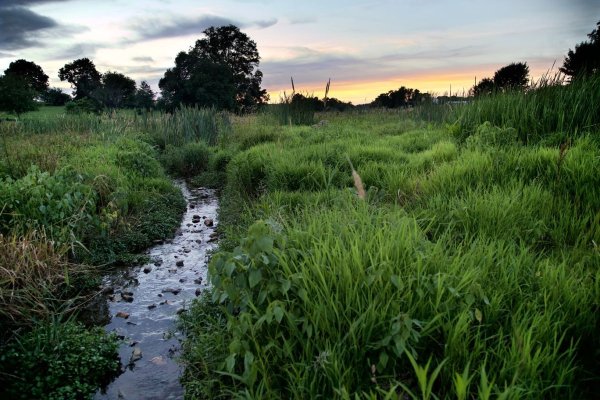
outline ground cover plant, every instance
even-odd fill
[[[184,380],[188,398],[425,398],[492,399],[593,398],[598,389],[600,270],[600,150],[597,138],[600,131],[592,119],[598,103],[593,97],[578,97],[577,104],[556,116],[562,96],[553,94],[554,104],[542,93],[506,93],[451,110],[456,117],[441,125],[417,118],[419,111],[378,111],[316,115],[329,123],[312,126],[283,125],[258,117],[236,120],[227,142],[221,142],[219,153],[228,154],[226,182],[221,197],[221,251],[214,255],[209,268],[213,290],[195,304],[182,322],[187,331]],[[547,89],[569,96],[577,94],[571,86]],[[537,106],[541,107],[535,125],[526,123]],[[596,81],[588,81],[580,90],[591,90]]]

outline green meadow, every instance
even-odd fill
[[[279,123],[268,115],[237,120],[232,133],[217,146],[218,167],[204,175],[219,173],[226,162],[221,199],[221,250],[213,256],[209,269],[213,288],[182,321],[187,333],[184,380],[189,398],[307,399],[312,398],[368,399],[504,399],[593,398],[598,391],[600,231],[600,155],[597,79],[566,87],[556,87],[539,92],[498,94],[467,105],[397,111],[376,111],[316,115],[313,127]]]
[[[563,86],[549,86],[522,93],[501,93],[461,105],[434,105],[398,110],[360,109],[339,113],[316,113],[270,105],[257,114],[238,116],[207,109],[183,108],[173,114],[121,112],[99,115],[68,115],[59,108],[46,108],[0,124],[0,299],[2,395],[11,398],[89,398],[115,367],[116,337],[78,323],[77,310],[107,267],[138,264],[141,252],[157,240],[174,234],[185,203],[170,178],[185,177],[194,184],[220,189],[220,246],[208,265],[212,290],[202,295],[180,319],[187,336],[182,357],[186,398],[309,399],[315,398],[364,399],[592,399],[600,389],[600,246],[600,80],[595,78]]]

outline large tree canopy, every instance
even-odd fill
[[[529,68],[527,63],[518,62],[520,63],[512,63],[501,68],[496,71],[493,78],[484,78],[476,85],[470,89],[470,95],[476,96],[491,94],[497,91],[520,90],[527,88],[529,80]]]
[[[180,105],[197,105],[203,107],[214,107],[221,109],[234,110],[236,106],[235,98],[236,94],[236,88],[234,75],[226,65],[217,63],[205,58],[193,56],[182,51],[176,58],[176,66],[166,71],[164,76],[159,82],[163,101],[168,109],[172,110]]]
[[[600,71],[600,21],[599,21],[596,28],[588,35],[589,41],[582,42],[576,45],[574,50],[569,50],[568,54],[564,61],[563,65],[560,69],[560,71],[569,76],[574,77],[592,74]]]
[[[175,67],[168,70],[160,81],[159,86],[163,92],[163,97],[186,104],[199,104],[208,102],[221,107],[230,103],[224,97],[230,93],[229,86],[233,85],[233,99],[239,111],[246,111],[267,101],[268,97],[265,90],[260,87],[262,80],[262,73],[258,68],[260,58],[255,42],[233,25],[218,27],[211,27],[202,32],[207,36],[197,41],[193,47],[187,53],[181,52],[175,60]],[[217,74],[221,82],[217,82],[216,78],[210,79],[210,75],[203,68]],[[216,90],[219,85],[226,92],[219,96]],[[176,93],[183,89],[186,93]]]
[[[40,94],[46,91],[48,87],[48,81],[49,77],[44,73],[41,67],[33,62],[20,59],[10,63],[8,68],[4,71],[5,75],[10,76],[20,77],[28,84],[29,88]]]
[[[34,110],[38,107],[34,99],[36,92],[31,88],[30,88],[27,81],[21,77],[10,75],[3,76],[0,76],[0,110],[14,113],[18,115],[25,112]]]
[[[497,70],[494,75],[493,80],[495,87],[501,90],[517,90],[527,88],[529,77],[529,68],[526,63],[518,63],[512,63]]]
[[[58,75],[61,81],[68,81],[75,90],[75,99],[80,99],[86,97],[90,97],[93,91],[101,86],[101,74],[97,71],[93,62],[87,58],[82,58],[66,64],[59,71]]]
[[[134,98],[136,91],[136,84],[134,80],[118,72],[110,72],[110,71],[102,75],[101,82],[102,85],[92,92],[92,97],[101,102],[105,107],[112,108],[120,108],[134,105]]]

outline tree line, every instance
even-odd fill
[[[40,101],[50,105],[65,105],[75,111],[99,111],[103,109],[128,108],[150,109],[156,107],[171,111],[183,105],[217,108],[241,113],[250,112],[265,104],[269,99],[267,92],[261,86],[263,75],[259,68],[260,57],[255,42],[233,25],[211,27],[203,31],[204,37],[200,39],[187,51],[182,51],[176,56],[174,67],[168,69],[159,81],[160,95],[159,101],[146,81],[142,81],[139,88],[133,79],[116,71],[98,72],[93,61],[87,58],[78,59],[64,65],[59,71],[58,77],[63,81],[69,82],[73,90],[73,98],[57,88],[49,88],[48,77],[39,65],[23,59],[13,61],[0,77],[0,109],[18,114],[35,109]],[[577,44],[573,50],[569,50],[560,71],[572,80],[597,73],[600,69],[600,20],[595,28],[588,36],[588,40]],[[469,95],[475,97],[502,91],[527,89],[529,81],[529,68],[526,63],[519,62],[510,64],[497,70],[493,77],[483,78],[470,89]],[[369,105],[388,108],[409,107],[432,101],[433,95],[402,86],[398,89],[381,94]],[[301,103],[318,111],[329,109],[342,111],[353,107],[351,103],[346,103],[335,98],[327,99],[327,103],[315,97],[295,93],[291,99],[292,103]]]
[[[600,72],[600,20],[596,28],[591,33],[587,35],[589,40],[577,44],[574,50],[569,50],[559,71],[572,80],[586,77]],[[525,90],[529,87],[529,68],[526,62],[518,62],[509,64],[497,70],[492,77],[485,77],[475,84],[469,91],[467,96],[473,98],[501,92]],[[432,95],[428,93],[422,93],[417,89],[413,89],[402,86],[398,89],[381,94],[369,105],[373,107],[398,108],[406,108],[432,101]],[[465,97],[453,96],[441,96],[436,99],[443,101],[456,101],[465,100]]]

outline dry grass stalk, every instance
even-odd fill
[[[69,312],[78,301],[60,301],[59,294],[70,285],[70,276],[83,272],[81,266],[70,263],[66,260],[65,249],[57,249],[53,242],[47,239],[43,233],[32,232],[22,237],[0,235],[0,319],[25,324],[32,322],[32,318],[43,319],[53,314],[57,308]],[[73,300],[81,300],[80,297]]]
[[[354,168],[352,163],[348,156],[347,159],[350,165],[352,171],[352,175],[354,183],[355,189],[356,187],[358,197],[362,200],[366,200],[366,192],[361,178]]]

